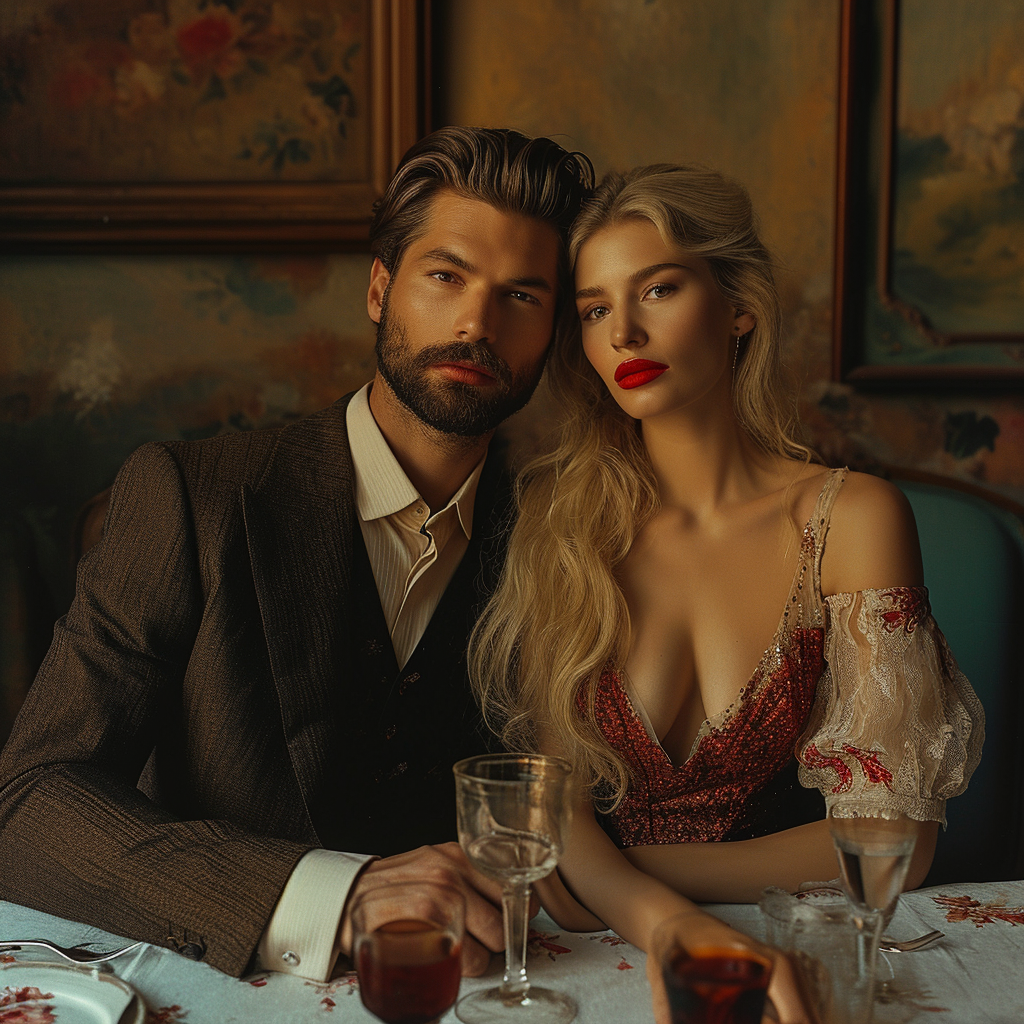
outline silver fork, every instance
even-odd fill
[[[879,950],[883,952],[906,952],[918,950],[945,936],[943,932],[935,930],[911,940],[899,941],[894,940],[887,936],[882,936],[879,945]]]
[[[84,943],[74,947],[64,947],[44,939],[27,939],[0,943],[0,952],[19,950],[27,947],[38,948],[44,948],[53,952],[72,963],[83,965],[90,965],[103,963],[125,954],[141,946],[143,942],[136,942],[126,946],[105,952],[100,952],[88,950],[81,947],[93,943]]]

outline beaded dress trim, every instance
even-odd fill
[[[625,759],[631,771],[631,783],[620,805],[602,821],[619,847],[663,843],[721,841],[744,827],[756,808],[757,797],[791,761],[797,740],[805,727],[814,701],[816,684],[824,668],[824,602],[821,595],[820,562],[832,507],[846,470],[829,471],[812,514],[802,532],[798,563],[789,595],[773,640],[731,705],[702,724],[686,761],[674,765],[629,697],[621,677],[609,667],[601,676],[595,696],[595,719],[603,734]]]

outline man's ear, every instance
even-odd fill
[[[379,258],[375,258],[371,267],[370,278],[367,296],[367,308],[370,319],[375,323],[380,323],[383,297],[391,278],[390,273]]]

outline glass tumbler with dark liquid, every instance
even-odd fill
[[[771,970],[769,961],[746,949],[727,947],[687,951],[676,946],[662,958],[662,971],[673,1024],[761,1024]]]
[[[456,888],[429,883],[394,884],[360,896],[353,908],[353,955],[359,979],[360,994],[365,1008],[387,1024],[433,1024],[455,1003],[459,990],[461,975],[460,953],[464,930],[464,898]]]

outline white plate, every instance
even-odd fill
[[[0,966],[0,1021],[4,1020],[5,1012],[17,1007],[22,1012],[21,1019],[33,1024],[110,1024],[143,1024],[145,1017],[145,1003],[132,987],[114,975],[95,968],[86,968],[54,963],[17,962]]]

